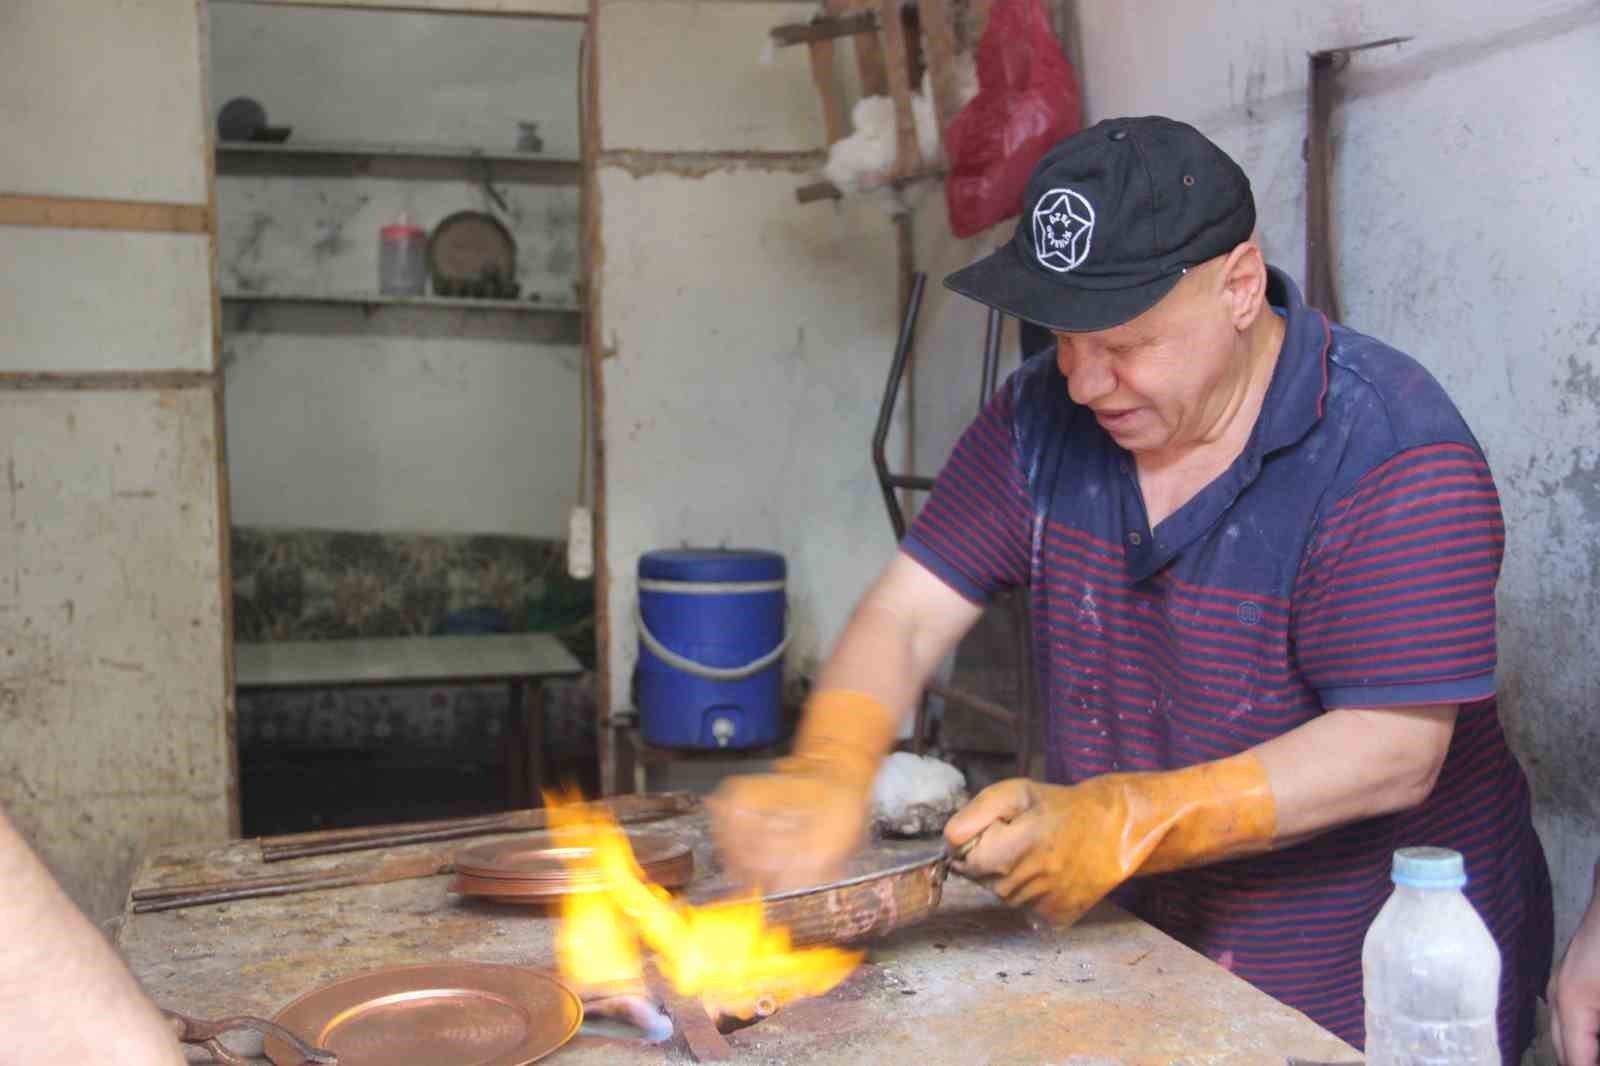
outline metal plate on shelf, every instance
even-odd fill
[[[382,969],[339,980],[304,995],[280,1011],[273,1020],[312,1043],[336,1052],[341,1066],[386,1066],[407,1062],[441,1066],[526,1066],[562,1047],[577,1031],[584,1015],[580,999],[570,988],[550,975],[518,967],[480,963],[449,963]],[[265,1054],[278,1066],[300,1066],[300,1057],[281,1041],[266,1039]]]
[[[462,211],[449,216],[435,226],[429,238],[427,256],[429,272],[436,293],[445,296],[510,296],[510,292],[469,292],[461,288],[483,284],[491,278],[496,285],[513,285],[516,274],[516,243],[510,231],[495,216],[479,211]]]

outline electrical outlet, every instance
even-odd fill
[[[569,513],[567,551],[567,567],[570,577],[581,580],[591,578],[594,572],[593,529],[592,513],[586,506],[575,506]]]

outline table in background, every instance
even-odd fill
[[[509,742],[508,805],[513,809],[541,805],[544,718],[541,680],[546,677],[582,673],[582,665],[556,638],[544,633],[507,634],[243,643],[235,645],[235,686],[240,692],[302,688],[329,688],[461,684],[502,682],[508,685],[507,734]]]

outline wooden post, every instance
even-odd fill
[[[881,28],[884,36],[886,67],[896,120],[896,159],[891,174],[893,178],[902,178],[919,173],[924,165],[918,142],[914,113],[912,108],[908,43],[900,13],[900,0],[879,0]]]
[[[948,0],[918,0],[925,43],[927,63],[931,76],[933,101],[941,142],[944,132],[960,107],[956,77],[954,30]]]
[[[818,92],[823,112],[823,118],[827,141],[830,146],[842,139],[847,133],[841,102],[836,91],[833,66],[834,54],[834,44],[832,40],[811,41],[808,45],[812,76]]]
[[[862,96],[887,95],[888,89],[883,52],[876,33],[864,33],[853,36],[853,42]],[[843,15],[870,8],[875,0],[827,0],[827,10],[830,15]]]

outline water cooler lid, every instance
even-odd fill
[[[1435,847],[1411,847],[1397,850],[1394,854],[1392,865],[1392,881],[1398,885],[1421,888],[1460,888],[1467,883],[1462,855],[1454,850]]]
[[[749,549],[674,549],[648,552],[640,557],[637,577],[658,580],[704,582],[744,582],[782,580],[786,577],[785,557],[777,552]]]

